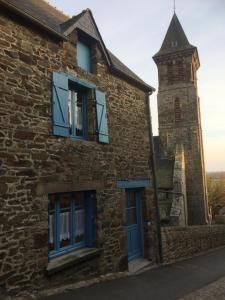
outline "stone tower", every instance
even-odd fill
[[[175,155],[176,145],[183,144],[185,161],[188,216],[188,225],[205,224],[208,222],[208,211],[206,181],[205,172],[203,148],[201,123],[200,106],[197,88],[197,78],[196,74],[200,64],[197,48],[190,44],[178,19],[176,14],[174,13],[170,24],[160,50],[155,54],[153,58],[158,68],[159,87],[158,94],[158,100],[159,138],[165,157],[173,159]]]

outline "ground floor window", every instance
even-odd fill
[[[95,192],[70,192],[72,193],[50,194],[49,197],[49,257],[52,258],[74,250],[86,247],[92,247],[94,244],[94,236],[95,204]]]

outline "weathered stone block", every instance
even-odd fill
[[[29,140],[33,140],[35,135],[35,133],[34,132],[24,131],[16,131],[14,135],[15,140],[16,139]]]

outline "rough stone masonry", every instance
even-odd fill
[[[188,40],[180,23],[175,12],[170,24],[161,48],[153,57],[158,67],[159,81],[159,88],[157,100],[158,104],[159,134],[160,142],[163,149],[163,156],[169,160],[173,160],[175,156],[176,146],[181,143],[184,148],[186,193],[187,201],[187,213],[188,225],[200,225],[207,224],[209,217],[205,169],[200,110],[200,100],[198,96],[197,83],[197,71],[200,65],[197,47],[191,45]]]
[[[107,273],[128,270],[127,237],[124,227],[125,223],[126,191],[117,187],[117,180],[146,180],[153,181],[152,168],[150,157],[151,151],[149,136],[148,98],[149,90],[146,86],[110,70],[99,43],[93,39],[92,54],[94,73],[87,73],[77,66],[76,57],[77,32],[76,27],[64,41],[37,24],[33,24],[29,18],[1,3],[0,16],[0,94],[1,101],[0,112],[0,259],[0,295],[19,293],[24,290],[36,289],[93,277]],[[97,202],[95,224],[96,238],[95,242],[97,251],[64,265],[59,263],[59,268],[49,272],[48,245],[48,194],[56,193],[80,191],[95,190]],[[99,90],[106,92],[109,135],[110,142],[106,145],[98,143],[94,130],[95,109],[92,104],[90,109],[93,113],[88,140],[81,141],[63,137],[57,137],[52,134],[51,82],[53,71],[62,72],[95,84]],[[148,187],[142,190],[144,256],[154,262],[157,258],[156,211],[153,187]],[[60,13],[48,7],[56,16]],[[39,1],[40,5],[46,7],[47,3]],[[23,3],[14,1],[15,6]]]

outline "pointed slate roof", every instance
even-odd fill
[[[196,47],[190,44],[181,25],[177,16],[176,13],[174,13],[165,37],[161,47],[159,51],[154,56],[154,57],[175,52],[182,50],[189,49],[196,49]]]
[[[115,71],[121,75],[149,91],[154,91],[155,89],[147,84],[142,80],[133,72],[112,54],[105,46],[101,36],[90,9],[86,9],[79,14],[71,18],[48,3],[44,0],[0,0],[0,5],[2,4],[9,9],[31,21],[41,27],[46,29],[62,39],[66,39],[69,34],[76,28],[80,29],[98,41],[102,48],[109,66],[110,66],[112,71]]]

